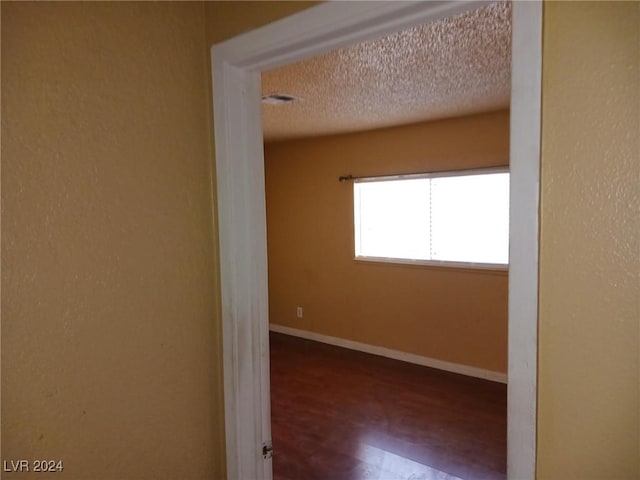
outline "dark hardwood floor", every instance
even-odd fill
[[[273,458],[274,480],[447,480],[506,479],[506,385],[449,373],[275,333],[271,333],[271,375]]]

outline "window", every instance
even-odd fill
[[[355,254],[357,259],[363,259],[445,264],[449,262],[492,267],[506,266],[508,262],[509,226],[509,174],[507,169],[484,169],[457,172],[356,179],[354,185]]]

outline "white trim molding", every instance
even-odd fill
[[[271,323],[269,327],[271,331],[335,346],[379,356],[449,372],[505,384],[507,383],[507,374],[480,368],[436,359],[419,355],[345,339],[279,325]]]
[[[391,1],[356,2],[330,1],[282,19],[263,27],[247,32],[215,46],[218,55],[222,56],[236,67],[256,71],[263,71],[318,55],[330,51],[412,27],[430,22],[490,4],[492,0],[466,1],[445,1],[435,0],[424,2],[395,0]]]
[[[271,460],[262,458],[261,445],[270,440],[267,255],[266,251],[263,146],[260,103],[260,72],[332,50],[476,8],[491,2],[435,1],[396,1],[392,2],[327,2],[216,45],[211,48],[215,141],[215,158],[219,238],[227,467],[228,480],[268,480],[272,479]],[[537,299],[537,222],[539,151],[540,63],[541,2],[514,2],[513,80],[511,120],[511,169],[513,216],[510,258],[508,457],[509,479],[533,480],[535,473],[535,423]]]
[[[537,368],[538,340],[538,309],[539,197],[541,118],[542,34],[542,1],[513,2],[512,31],[512,78],[510,128],[510,162],[511,176],[510,199],[510,238],[508,358],[508,457],[507,473],[509,479],[533,480],[536,475]]]
[[[261,152],[262,133],[260,104],[261,86],[259,74],[217,63],[224,57],[212,55],[214,84],[217,193],[220,256],[226,444],[227,448],[227,475],[229,479],[271,479],[271,463],[263,460],[260,446],[270,439],[270,405],[269,396],[267,265],[266,260],[266,214],[264,198],[264,176]],[[242,132],[243,141],[239,143],[234,136]],[[221,95],[231,101],[219,100]]]

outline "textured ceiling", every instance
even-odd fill
[[[267,140],[314,136],[369,129],[508,108],[510,95],[511,23],[511,3],[498,2],[478,9],[329,53],[262,73],[263,94],[281,93],[296,96],[300,101],[279,105],[263,105],[264,135]]]

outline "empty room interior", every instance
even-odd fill
[[[506,419],[508,270],[509,118],[511,47],[511,8],[509,2],[499,2],[262,73],[264,149],[268,255],[272,422],[274,479],[506,479]]]
[[[385,183],[352,178],[433,173],[507,164],[508,119],[515,137],[521,120],[531,120],[535,173],[533,247],[524,253],[535,260],[535,295],[528,310],[534,360],[508,375],[509,395],[524,378],[534,378],[524,424],[512,409],[522,400],[509,398],[509,478],[517,480],[636,480],[640,478],[640,142],[640,2],[513,2],[512,102],[403,120],[394,116],[394,106],[434,105],[401,92],[414,76],[404,72],[385,84],[391,44],[370,56],[365,48],[340,52],[354,61],[331,72],[309,71],[305,89],[330,81],[332,105],[289,122],[297,128],[325,113],[336,128],[348,112],[366,124],[328,131],[317,125],[299,135],[280,136],[271,117],[316,103],[312,92],[268,83],[272,72],[264,73],[265,93],[291,94],[300,102],[264,107],[269,214],[270,318],[274,332],[272,369],[273,428],[254,399],[269,399],[254,378],[266,371],[262,346],[267,339],[266,264],[244,245],[264,241],[263,227],[243,227],[256,197],[263,215],[263,184],[242,188],[262,173],[258,78],[225,44],[240,45],[254,55],[268,43],[273,60],[283,43],[312,22],[340,26],[340,12],[388,8],[393,2],[287,2],[267,1],[124,2],[1,1],[1,262],[0,449],[5,479],[50,478],[36,471],[20,472],[26,462],[53,460],[59,480],[269,480],[273,463],[277,479],[385,478],[384,471],[399,465],[397,478],[501,478],[501,465],[487,463],[488,453],[504,447],[488,443],[491,424],[501,435],[497,409],[478,411],[492,396],[504,403],[506,272],[356,259],[354,188]],[[445,66],[466,51],[455,73],[496,72],[471,36],[441,53],[414,45],[406,32],[395,38],[432,70],[419,81],[420,93],[438,89],[437,98],[446,100],[498,80],[467,84]],[[355,81],[369,78],[375,76],[356,110],[342,110],[355,95]],[[211,79],[215,65],[235,82],[218,97]],[[222,148],[229,137],[252,146],[246,156]],[[248,359],[229,375],[227,365],[239,344]],[[220,181],[230,164],[243,180],[239,189]],[[513,195],[521,159],[515,149],[509,159]],[[514,283],[522,255],[512,253],[507,277]],[[523,44],[536,50],[535,61],[524,61],[518,53]],[[233,225],[261,235],[228,235],[223,227]],[[251,101],[227,104],[250,84]],[[273,439],[273,462],[263,459],[263,442]],[[522,65],[531,66],[531,83],[518,83]],[[245,129],[237,110],[258,112]],[[467,406],[477,413],[446,416],[441,412]],[[231,303],[224,289],[230,285],[244,297]],[[453,30],[441,27],[434,37],[451,41]],[[405,5],[454,5],[450,2],[394,2]],[[353,14],[347,23],[368,24],[367,16]],[[493,22],[480,36],[487,40],[496,34]],[[260,174],[243,175],[246,165],[259,167]],[[529,95],[528,109],[518,101],[523,90]],[[242,248],[221,250],[229,238]],[[251,280],[260,277],[260,299]]]

